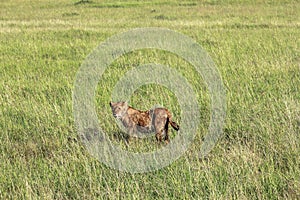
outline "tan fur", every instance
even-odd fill
[[[164,139],[168,144],[169,142],[168,127],[169,123],[177,132],[179,130],[179,126],[176,122],[172,121],[172,117],[170,112],[164,108],[157,108],[150,110],[146,111],[142,111],[135,109],[131,107],[125,102],[115,102],[117,103],[110,102],[110,104],[114,117],[120,119],[123,124],[128,130],[130,135],[132,135],[138,131],[144,133],[148,132],[155,131],[157,141],[161,142],[164,135]]]

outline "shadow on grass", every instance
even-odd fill
[[[88,4],[93,3],[93,1],[87,0],[81,0],[79,1],[74,3],[74,5]]]

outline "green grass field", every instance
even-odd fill
[[[0,199],[202,199],[300,199],[300,69],[299,48],[300,28],[299,1],[236,0],[220,1],[211,0],[195,1],[126,1],[98,0],[77,2],[73,0],[44,1],[7,0],[0,3],[0,131]],[[203,138],[207,132],[210,116],[210,100],[207,88],[202,79],[194,73],[192,66],[170,53],[157,50],[144,50],[133,52],[116,60],[103,75],[96,93],[97,110],[99,122],[114,143],[126,148],[110,111],[108,103],[111,99],[112,88],[121,76],[134,67],[147,63],[161,63],[179,70],[192,84],[196,94],[201,113],[201,119],[195,140],[184,155],[167,167],[153,172],[132,174],[111,169],[92,157],[83,146],[75,128],[72,103],[72,94],[76,73],[84,60],[94,48],[111,36],[137,27],[165,27],[191,37],[209,53],[218,68],[227,92],[227,112],[224,133],[208,156],[203,159],[197,159]],[[130,102],[135,108],[146,109],[155,104],[164,105],[170,109],[179,122],[180,116],[180,108],[173,93],[160,86],[148,85],[140,88],[134,93]],[[134,152],[150,151],[159,148],[154,138],[136,141],[127,149]],[[175,137],[176,132],[172,131],[171,138]]]

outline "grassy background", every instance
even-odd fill
[[[192,198],[229,199],[300,199],[300,147],[300,114],[299,17],[300,3],[296,1],[241,1],[237,0],[223,1],[208,0],[200,1],[124,1],[95,0],[91,2],[79,3],[74,0],[44,1],[7,0],[0,3],[0,24],[1,28],[0,57],[0,199],[42,198],[46,199],[131,198],[136,199],[175,198],[188,199]],[[96,98],[101,126],[105,127],[109,134],[118,131],[112,117],[107,103],[110,99],[111,88],[120,76],[133,67],[149,62],[161,63],[179,69],[179,66],[186,66],[186,70],[180,71],[193,83],[201,110],[201,123],[194,143],[182,157],[168,167],[154,172],[141,174],[132,174],[121,172],[108,168],[89,155],[78,138],[73,119],[72,104],[72,90],[76,72],[87,55],[100,43],[110,36],[137,27],[166,27],[187,35],[195,40],[206,49],[217,65],[227,90],[227,117],[223,135],[213,150],[205,159],[199,160],[196,153],[200,148],[202,137],[206,134],[209,121],[209,96],[201,78],[196,76],[189,65],[172,54],[154,50],[134,52],[115,61],[99,83]],[[139,109],[145,109],[156,103],[170,107],[176,119],[180,119],[180,112],[175,97],[164,88],[151,85],[140,88],[132,97],[131,104]],[[146,151],[157,147],[153,138],[145,141],[140,141],[129,147],[134,151]],[[116,142],[123,144],[119,138],[111,137]],[[162,95],[154,96],[158,91]]]

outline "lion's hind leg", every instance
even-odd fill
[[[162,142],[162,134],[163,130],[158,130],[160,131],[156,131],[156,138],[157,142]]]

